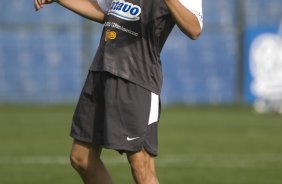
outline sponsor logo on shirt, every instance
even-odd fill
[[[133,3],[126,2],[123,0],[113,0],[109,11],[108,14],[110,14],[122,19],[129,21],[137,21],[140,19],[139,15],[141,14],[141,10],[140,6],[136,5],[131,4]]]
[[[116,39],[117,35],[117,33],[115,31],[107,30],[105,36],[105,41],[112,40]]]
[[[137,37],[138,35],[139,37],[139,33],[136,32],[132,30],[122,26],[117,23],[113,22],[105,22],[105,27],[108,27],[117,29],[130,34]],[[115,40],[116,36],[117,33],[116,32],[114,33],[108,33],[108,36],[106,32],[106,37],[111,37],[112,39],[114,38]],[[112,32],[114,32],[113,30]]]

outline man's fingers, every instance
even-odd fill
[[[34,0],[34,6],[36,11],[37,11],[41,8],[43,8],[43,5],[46,4],[50,4],[54,2],[54,0]]]
[[[43,0],[37,0],[40,7],[41,8],[43,8],[43,4],[44,4]]]
[[[35,11],[36,10],[37,11],[41,8],[43,8],[43,5],[42,0],[34,0]]]
[[[38,1],[39,0],[34,0],[34,6],[36,11],[38,11],[40,9],[40,5]]]

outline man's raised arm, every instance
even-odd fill
[[[202,0],[164,0],[167,6],[175,20],[175,21],[178,26],[182,31],[184,33],[189,37],[194,40],[198,38],[201,33],[202,29]]]
[[[45,4],[50,4],[54,2],[55,2],[68,9],[88,19],[98,22],[103,23],[104,21],[105,16],[105,12],[101,9],[97,1],[98,0],[34,0],[34,4],[36,11],[44,7]]]

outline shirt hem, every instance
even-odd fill
[[[88,70],[93,71],[99,71],[97,72],[105,71],[111,73],[111,74],[124,79],[136,84],[158,95],[160,95],[161,91],[161,89],[158,89],[154,87],[150,86],[138,81],[138,80],[135,79],[130,77],[130,76],[122,74],[123,73],[116,72],[110,69],[104,68],[103,69],[99,68],[92,68],[92,67]]]

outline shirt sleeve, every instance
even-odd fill
[[[183,6],[184,6],[194,14],[197,18],[200,24],[201,28],[203,27],[203,19],[202,4],[202,0],[179,0]]]
[[[99,6],[103,11],[105,13],[107,13],[109,11],[112,0],[96,0]]]

